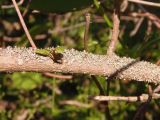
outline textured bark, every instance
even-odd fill
[[[157,84],[159,84],[160,80],[160,67],[151,63],[143,61],[139,61],[134,59],[123,57],[122,58],[115,55],[109,55],[111,56],[103,55],[97,55],[85,52],[80,52],[73,49],[69,50],[65,50],[63,54],[63,62],[62,64],[58,63],[54,63],[53,60],[48,57],[38,56],[40,55],[35,54],[35,50],[31,48],[14,48],[8,47],[5,49],[0,49],[0,71],[3,72],[8,72],[25,71],[46,72],[56,72],[75,73],[79,73],[96,75],[100,75],[107,76],[111,78],[114,77],[125,80],[134,80],[138,81],[151,82]]]

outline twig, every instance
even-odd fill
[[[156,3],[148,1],[140,0],[127,0],[130,2],[141,4],[149,6],[158,7],[160,7],[160,3]]]
[[[15,37],[3,36],[3,37],[2,41],[7,42],[16,42],[21,39],[19,38],[21,37]],[[40,40],[47,39],[48,36],[45,34],[39,34],[35,36],[34,35],[34,40]]]
[[[21,38],[19,37],[13,37],[3,36],[3,37],[2,41],[7,42],[16,42]]]
[[[0,71],[3,72],[27,71],[48,72],[54,72],[75,73],[82,73],[96,75],[111,76],[112,78],[112,75],[117,78],[124,80],[134,80],[138,81],[151,82],[156,84],[160,84],[160,67],[154,64],[148,62],[142,61],[138,61],[134,59],[123,57],[122,58],[115,55],[110,56],[104,55],[95,55],[84,51],[82,52],[77,51],[73,49],[69,50],[65,50],[62,54],[63,56],[62,60],[62,64],[52,62],[54,61],[48,57],[38,56],[40,55],[35,54],[35,50],[31,48],[27,49],[28,48],[14,48],[8,47],[5,49],[0,48]]]
[[[160,85],[158,85],[154,90],[153,92],[156,93],[160,92]]]
[[[47,73],[42,73],[45,75],[49,77],[51,77],[61,79],[72,79],[72,76],[70,75],[63,75],[50,73],[46,72]]]
[[[23,28],[30,43],[33,48],[37,48],[36,47],[35,43],[34,43],[32,38],[25,23],[23,18],[21,14],[17,4],[15,0],[12,0],[13,4],[15,8],[19,18]]]
[[[148,37],[152,32],[152,24],[153,24],[151,20],[149,20],[148,19],[147,24],[146,37]],[[147,41],[146,39],[145,41]]]
[[[120,19],[119,21],[120,12],[119,14],[120,10],[120,1],[119,0],[115,0],[114,5],[115,3],[114,7],[115,6],[113,14],[113,24],[112,37],[110,42],[109,45],[107,52],[108,56],[109,55],[113,54],[116,46],[117,40],[118,42],[119,29]]]
[[[153,14],[148,12],[142,13],[136,13],[134,12],[130,14],[131,16],[136,17],[146,17],[153,22],[156,26],[156,27],[160,29],[160,20],[157,16]]]
[[[102,102],[107,101],[118,101],[133,102],[138,102],[136,101],[142,102],[146,102],[148,100],[149,96],[148,94],[143,94],[140,96],[130,96],[126,97],[120,96],[97,96],[91,97],[92,99],[98,101]],[[155,94],[155,92],[152,96],[153,99],[159,99],[160,98],[160,94]]]
[[[62,105],[70,105],[78,107],[89,108],[93,107],[93,105],[92,104],[88,104],[82,103],[78,101],[72,100],[65,100],[58,102]]]
[[[25,17],[27,13],[30,6],[30,4],[31,0],[28,0],[28,2],[22,15],[24,17]]]
[[[138,22],[135,26],[133,30],[131,31],[130,36],[131,38],[132,36],[133,38],[134,34],[135,36],[138,31],[140,27],[144,20],[144,17],[140,18],[137,22]]]
[[[86,22],[85,27],[84,40],[84,48],[87,52],[88,50],[88,36],[90,24],[90,14],[88,12],[85,16]]]

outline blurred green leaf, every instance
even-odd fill
[[[30,90],[35,88],[43,82],[41,74],[37,73],[31,73],[26,72],[22,73],[13,73],[12,77],[11,77],[13,81],[11,82],[13,82],[12,85],[13,88],[25,90]]]

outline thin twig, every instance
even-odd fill
[[[31,0],[28,0],[28,2],[22,15],[24,17],[25,17],[27,13],[30,6],[30,4]]]
[[[30,43],[33,48],[37,48],[36,47],[35,43],[34,43],[32,38],[25,23],[20,11],[17,4],[15,0],[12,0],[13,4],[15,8],[19,18],[23,28]]]
[[[20,37],[15,37],[3,36],[2,41],[7,42],[16,42],[20,40]],[[47,39],[48,36],[45,34],[39,34],[34,36],[34,40],[38,41],[37,40],[39,41],[42,40]]]
[[[144,20],[144,17],[141,18],[138,21],[136,21],[137,24],[135,26],[134,29],[130,32],[130,37],[133,37],[134,35],[136,35],[137,32],[137,33],[142,23],[143,23]],[[137,22],[138,22],[138,23]]]
[[[85,16],[86,22],[85,27],[84,40],[84,48],[87,52],[88,50],[88,36],[90,24],[90,18],[91,20],[90,15],[88,12]]]
[[[109,44],[108,51],[107,49],[107,54],[110,55],[114,53],[117,41],[118,41],[119,29],[120,19],[119,21],[120,11],[120,1],[119,0],[115,0],[115,1],[114,5],[115,3],[114,7],[115,6],[113,14],[113,27],[111,40]]]
[[[160,92],[160,85],[159,85],[154,89],[154,93],[156,93]]]
[[[153,24],[151,20],[149,20],[148,19],[147,24],[146,37],[148,37],[152,32],[152,26]],[[147,41],[147,40],[148,39],[144,40]]]
[[[139,101],[142,102],[146,102],[148,100],[149,96],[148,94],[143,94],[139,96],[126,96],[128,97],[120,96],[97,96],[91,97],[92,99],[98,101],[102,102],[109,101],[120,101],[131,102],[135,102]],[[152,96],[153,99],[159,99],[160,98],[160,94],[155,94],[155,92]]]
[[[64,101],[60,101],[59,104],[62,105],[69,105],[77,107],[88,108],[90,108],[94,106],[91,104],[82,103],[78,101],[74,100],[62,100]]]
[[[50,73],[46,72],[47,73],[42,73],[45,75],[49,77],[51,77],[61,79],[72,79],[72,76],[70,75],[63,75]]]
[[[148,1],[140,0],[127,0],[130,2],[141,4],[149,6],[158,7],[160,7],[160,3],[156,3]]]
[[[159,18],[155,15],[151,13],[147,12],[143,13],[136,13],[134,12],[130,14],[131,16],[136,17],[146,17],[154,23],[156,27],[160,29],[160,18]]]

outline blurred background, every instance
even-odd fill
[[[89,99],[89,96],[95,96],[100,94],[98,87],[90,75],[78,74],[71,74],[57,73],[51,74],[28,72],[16,72],[14,73],[0,73],[0,120],[72,120],[105,120],[109,119],[107,114],[108,114],[106,103],[95,102]],[[106,54],[108,42],[111,38],[112,27],[113,25],[112,15],[114,7],[114,1],[110,0],[103,0],[97,7],[93,1],[94,0],[81,0],[77,1],[69,0],[66,3],[66,0],[50,0],[46,1],[40,0],[20,0],[16,2],[19,4],[19,8],[23,16],[24,20],[35,43],[38,48],[43,48],[61,46],[65,46],[68,48],[73,48],[82,51],[84,50],[85,16],[86,13],[90,13],[91,17],[90,26],[88,36],[88,51],[95,54]],[[160,57],[160,8],[157,7],[141,5],[136,3],[129,2],[125,5],[125,1],[122,7],[121,5],[120,29],[119,40],[116,49],[116,54],[120,56],[125,56],[133,58],[138,58],[141,60],[145,60],[157,64]],[[30,47],[30,45],[23,29],[21,25],[18,17],[11,0],[0,0],[0,47],[4,48],[8,46]],[[148,92],[148,83],[129,81],[124,81],[117,79],[113,79],[110,83],[109,95],[118,96],[137,96]],[[112,119],[129,120],[135,116],[136,112],[141,104],[140,102],[136,102],[130,103],[131,102],[109,101],[109,109]],[[143,119],[150,120],[160,120],[160,100],[152,100],[146,109]],[[99,76],[94,77],[102,86],[105,92],[107,90],[107,82],[105,77]],[[160,0],[149,0],[155,2],[160,3]],[[55,78],[55,74],[59,76],[59,78]],[[155,88],[155,85],[149,84],[154,88]]]

